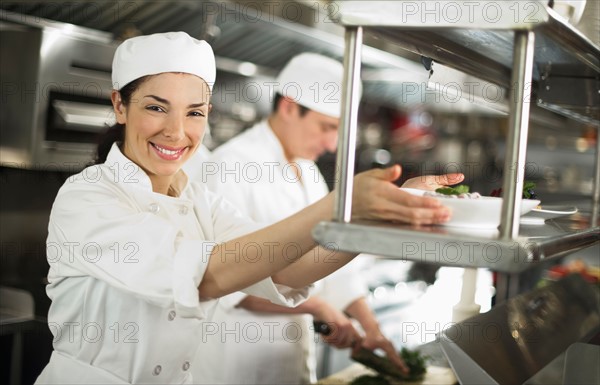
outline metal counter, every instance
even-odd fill
[[[579,275],[574,274],[547,286],[515,297],[485,313],[472,317],[445,330],[440,338],[441,345],[461,384],[536,384],[543,383],[572,384],[591,383],[586,380],[597,376],[597,363],[581,370],[568,380],[574,374],[570,368],[580,356],[581,352],[588,356],[598,354],[598,346],[587,343],[600,332],[600,291],[597,286],[587,283]]]

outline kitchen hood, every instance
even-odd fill
[[[294,55],[307,51],[319,53],[342,61],[344,47],[343,28],[333,23],[329,18],[336,4],[328,1],[288,1],[282,2],[260,1],[144,1],[140,0],[100,2],[81,0],[60,2],[32,1],[3,1],[0,5],[0,18],[21,19],[31,23],[46,19],[88,28],[111,34],[116,41],[137,34],[147,34],[178,30],[184,31],[197,38],[208,40],[213,46],[217,59],[218,70],[238,77],[272,79]],[[455,101],[431,97],[432,91],[427,86],[429,73],[415,55],[399,48],[388,47],[390,52],[367,45],[363,46],[363,99],[371,104],[403,109],[427,108],[432,111],[463,113],[494,114],[498,112],[473,104],[457,108]],[[402,50],[410,59],[397,54]]]

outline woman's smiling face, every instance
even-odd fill
[[[172,178],[199,147],[207,124],[207,117],[209,110],[210,89],[204,80],[194,75],[183,73],[163,73],[148,77],[132,95],[129,105],[125,106],[121,101],[117,92],[112,93],[117,123],[125,124],[125,137],[122,149],[124,155],[141,167],[149,176],[156,192],[158,186],[168,187]]]

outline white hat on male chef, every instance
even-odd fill
[[[193,38],[184,32],[167,32],[135,37],[126,40],[118,46],[114,56],[112,67],[112,80],[114,89],[119,90],[132,81],[145,76],[168,72],[177,72],[193,74],[203,79],[212,90],[216,77],[216,68],[214,54],[211,47],[206,41]]]
[[[341,114],[342,82],[343,76],[343,65],[336,60],[314,53],[303,53],[292,58],[278,75],[275,86],[275,91],[292,99],[297,103],[312,110],[338,119]]]

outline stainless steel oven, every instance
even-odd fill
[[[32,169],[77,171],[91,162],[99,134],[105,130],[112,119],[112,111],[110,102],[112,57],[116,46],[110,34],[62,23],[3,14],[0,23],[0,70],[2,74],[1,108],[0,113],[0,160],[2,166]]]

